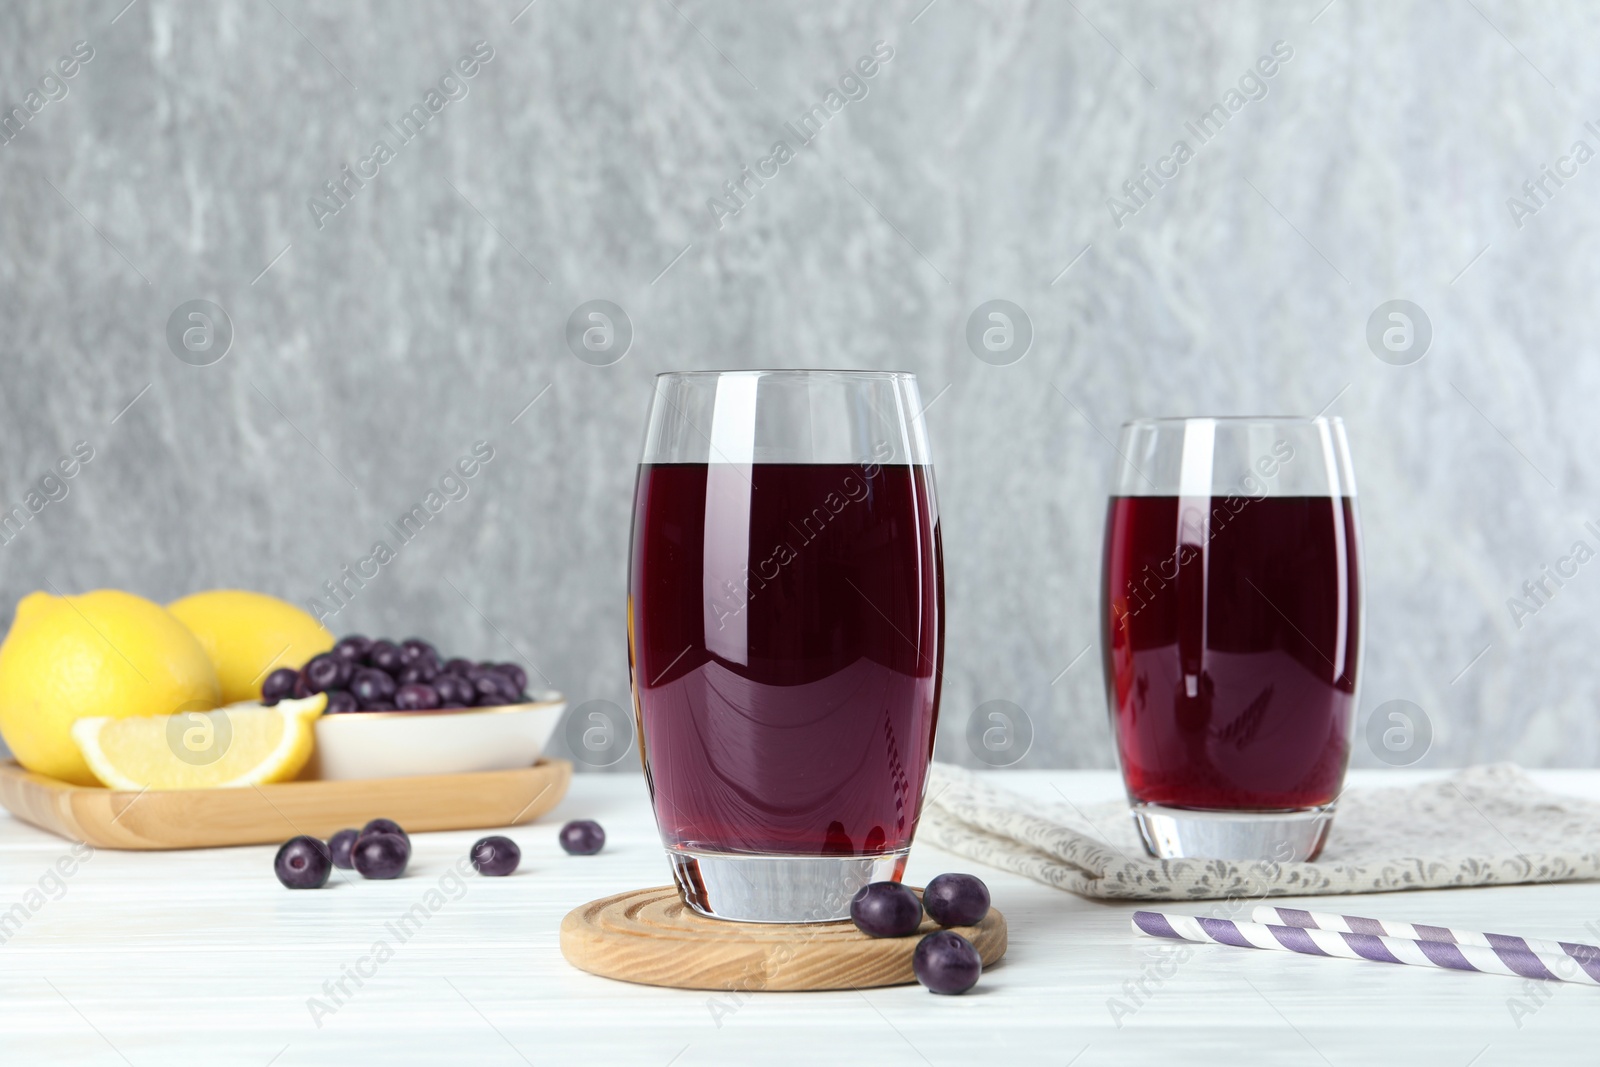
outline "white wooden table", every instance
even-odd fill
[[[724,995],[633,986],[578,973],[559,956],[557,926],[568,909],[601,895],[669,880],[639,776],[578,776],[564,804],[539,824],[511,832],[524,851],[523,869],[512,878],[449,880],[447,871],[479,833],[417,834],[411,873],[396,882],[343,881],[317,893],[284,891],[271,874],[272,847],[169,853],[97,852],[57,885],[48,875],[68,844],[0,814],[0,914],[43,884],[45,902],[0,945],[0,1064],[150,1065],[443,1064],[923,1064],[1076,1064],[1199,1063],[1488,1065],[1600,1062],[1600,989],[1201,945],[1164,980],[1172,946],[1129,934],[1130,906],[1090,902],[919,846],[906,875],[916,885],[945,870],[973,870],[986,879],[1011,928],[1010,954],[967,997],[934,997],[917,986],[844,993]],[[1532,935],[1600,940],[1600,883],[1395,894],[1358,899],[1364,913]],[[1046,799],[1058,787],[1076,802],[1121,795],[1113,772],[1004,772],[1004,785]],[[555,843],[556,826],[577,816],[597,818],[608,829],[608,848],[596,858],[567,857]],[[1600,798],[1600,771],[1536,773],[1549,787]],[[386,927],[436,889],[443,904],[402,943]],[[381,938],[393,946],[393,958],[365,964],[360,987],[346,976]],[[1392,771],[1356,773],[1359,784],[1418,776]],[[335,1008],[316,1023],[307,1004],[313,997]]]

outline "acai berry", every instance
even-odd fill
[[[592,855],[598,853],[605,845],[606,835],[600,824],[592,820],[575,820],[564,825],[559,832],[559,840],[562,848],[568,853],[574,855]]]
[[[990,894],[984,882],[973,875],[950,873],[940,875],[929,882],[923,893],[922,902],[929,916],[943,927],[977,925],[987,914],[990,907]]]
[[[469,854],[470,862],[481,875],[497,877],[510,875],[516,870],[520,862],[521,852],[515,842],[505,836],[490,836],[479,840],[472,847]]]
[[[978,981],[982,968],[981,960],[977,951],[966,939],[950,930],[941,930],[928,935],[921,940],[913,954],[913,968],[917,980],[932,992],[938,994],[961,994],[972,988]]]
[[[914,933],[920,924],[922,916],[922,904],[911,890],[900,883],[886,881],[867,884],[858,891],[851,903],[850,910],[851,919],[861,932],[875,938],[902,937]]]
[[[314,889],[323,887],[328,880],[332,865],[331,853],[325,843],[313,837],[302,835],[290,839],[281,846],[275,857],[274,868],[278,880],[286,887],[292,889]]]

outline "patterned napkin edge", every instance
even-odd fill
[[[1371,863],[1336,862],[1242,863],[1232,861],[1131,857],[1068,824],[1030,813],[1040,809],[1038,803],[979,779],[972,771],[945,764],[934,764],[921,824],[924,839],[946,850],[1083,896],[1100,899],[1235,899],[1298,895],[1327,895],[1600,878],[1600,853],[1559,854],[1536,852],[1486,859],[1476,854],[1381,858]],[[1469,768],[1437,783],[1369,790],[1367,796],[1395,789],[1404,791],[1465,781],[1477,791],[1481,779],[1542,807],[1600,817],[1600,803],[1545,791],[1511,763]],[[1062,799],[1090,829],[1096,827],[1092,819],[1063,795]],[[1473,803],[1457,783],[1456,791],[1469,805]]]

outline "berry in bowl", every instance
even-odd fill
[[[298,670],[283,668],[270,673],[261,686],[263,704],[324,691],[328,697],[327,711],[315,721],[315,751],[303,777],[344,780],[513,769],[535,764],[566,708],[565,700],[557,692],[528,693],[526,672],[519,665],[453,658],[442,661],[435,646],[417,637],[397,642],[354,635],[343,638],[329,651],[313,657]]]

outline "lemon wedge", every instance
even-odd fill
[[[299,700],[284,700],[271,707],[250,701],[212,710],[122,719],[94,717],[80,719],[72,726],[72,734],[93,774],[107,787],[129,790],[170,790],[239,787],[285,781],[294,777],[305,765],[313,752],[313,723],[327,705],[325,693]]]

